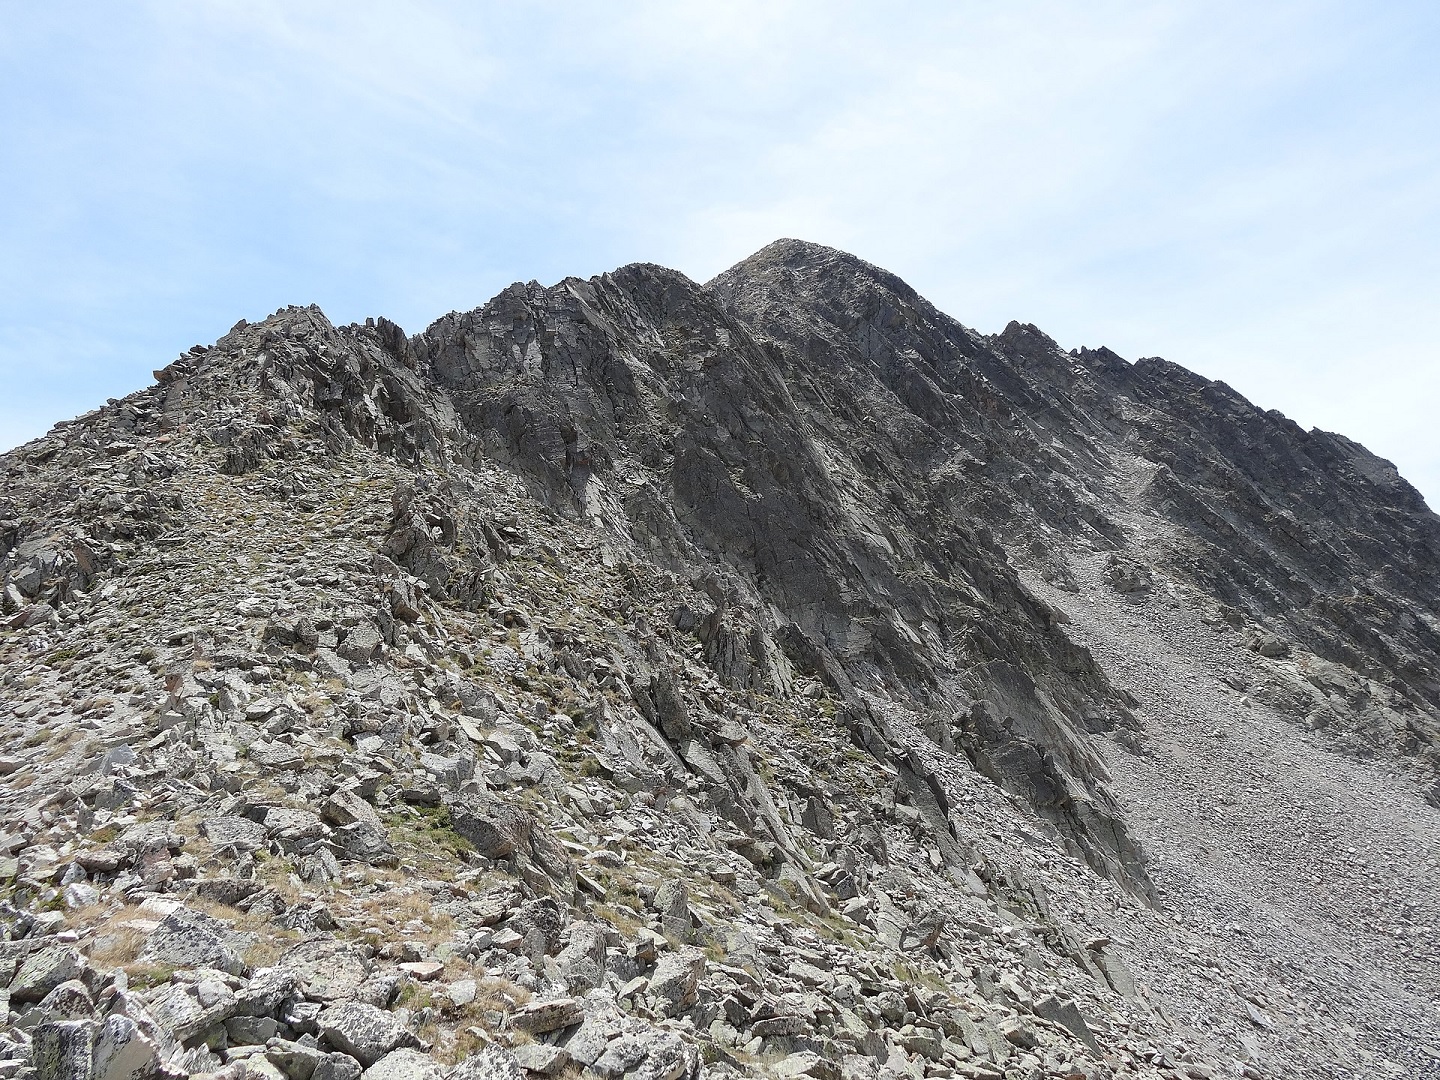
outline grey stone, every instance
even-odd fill
[[[225,1021],[228,1042],[231,1046],[264,1045],[269,1039],[277,1036],[280,1026],[278,1021],[271,1016],[259,1015],[236,1015]]]
[[[396,1015],[371,1005],[355,1002],[340,1002],[325,1009],[317,1020],[322,1037],[332,1047],[350,1055],[367,1068],[395,1049],[419,1047],[419,1041]]]
[[[387,834],[381,825],[367,820],[359,820],[336,829],[336,839],[348,860],[379,867],[391,867],[399,865],[399,861]]]
[[[251,762],[269,769],[283,770],[296,768],[303,764],[303,755],[293,747],[283,742],[263,741],[255,741],[246,748],[246,758]]]
[[[839,1063],[822,1057],[811,1051],[803,1051],[791,1054],[772,1065],[771,1072],[777,1077],[808,1077],[814,1080],[842,1080],[842,1070]]]
[[[695,948],[686,948],[676,952],[668,953],[660,958],[650,979],[648,992],[656,1001],[658,1010],[667,1016],[674,1016],[690,1008],[696,1003],[700,980],[706,969],[706,959],[704,953]]]
[[[307,995],[319,1001],[334,1001],[351,997],[370,975],[372,963],[357,946],[331,941],[319,940],[303,944],[291,952],[286,958],[287,965],[304,981]]]
[[[141,958],[179,968],[212,968],[232,974],[243,974],[246,967],[239,950],[243,947],[244,939],[214,918],[202,912],[180,907],[166,916],[146,942]]]
[[[337,647],[336,652],[340,657],[357,665],[368,665],[383,647],[383,638],[373,623],[363,622],[349,630],[343,642]]]
[[[145,1033],[133,1018],[119,1013],[111,1013],[100,1027],[93,1051],[93,1070],[95,1080],[144,1080],[152,1075],[159,1065],[160,1050],[155,1040]]]
[[[95,1008],[93,999],[84,982],[74,979],[62,983],[50,992],[40,1001],[39,1008],[50,1017],[56,1019],[88,1019],[94,1017]]]
[[[260,968],[253,972],[249,981],[237,994],[237,1006],[235,1012],[236,1017],[272,1017],[277,1015],[286,1001],[298,994],[301,979],[299,973],[289,967]]]
[[[38,1080],[91,1080],[93,1073],[92,1061],[97,1025],[91,1020],[43,1021],[34,1031],[32,1045],[32,1057]]]
[[[526,1080],[512,1050],[497,1044],[493,1044],[468,1057],[456,1065],[449,1074],[447,1080]]]
[[[1068,1030],[1098,1056],[1102,1051],[1077,1004],[1072,1000],[1062,1000],[1052,995],[1044,995],[1035,1001],[1033,1008],[1035,1014]]]
[[[447,1070],[428,1054],[416,1049],[403,1048],[392,1051],[364,1071],[362,1080],[444,1080]]]
[[[321,807],[321,818],[333,826],[348,826],[362,821],[378,829],[382,828],[381,819],[372,805],[353,789],[340,789],[327,798]]]
[[[514,1030],[537,1034],[544,1034],[577,1024],[584,1018],[583,1004],[575,998],[565,997],[527,1002],[511,1014],[510,1025]]]
[[[266,1043],[265,1058],[291,1080],[310,1080],[320,1062],[327,1057],[326,1053],[312,1046],[272,1036]]]
[[[217,980],[202,980],[195,983],[172,983],[155,992],[147,1002],[148,1010],[155,1021],[183,1042],[223,1022],[234,1014],[237,1003],[237,996],[226,984]]]
[[[326,1054],[323,1059],[316,1064],[311,1080],[358,1080],[363,1070],[359,1062],[349,1055],[341,1052]]]
[[[570,1054],[563,1048],[541,1043],[529,1043],[514,1047],[514,1055],[521,1068],[529,1073],[547,1076],[555,1075],[569,1066],[572,1060]]]
[[[687,890],[684,882],[676,878],[663,882],[657,891],[655,899],[655,908],[660,915],[663,932],[668,936],[685,943],[693,941],[693,928]]]
[[[561,1044],[575,1061],[584,1066],[590,1066],[603,1054],[610,1041],[619,1036],[624,1030],[624,1014],[609,1000],[591,997],[584,1000],[584,1018],[577,1028],[568,1033]]]
[[[72,946],[57,945],[44,948],[27,957],[10,983],[9,996],[14,1002],[38,1002],[64,983],[82,978],[89,970],[87,962],[77,949]]]
[[[259,823],[237,815],[223,815],[202,820],[199,825],[200,835],[217,848],[229,848],[239,851],[254,851],[266,846],[266,833],[264,827]]]

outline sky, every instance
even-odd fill
[[[1440,507],[1440,6],[1433,1],[981,2],[525,2],[185,0],[0,3],[0,449],[40,435],[54,423],[139,388],[180,352],[291,303],[318,303],[336,323],[385,314],[413,333],[448,311],[475,308],[512,281],[590,276],[636,260],[667,264],[702,282],[777,237],[792,236],[843,248],[895,272],[959,321],[990,334],[1014,319],[1036,324],[1065,347],[1106,345],[1128,359],[1159,355],[1231,385],[1261,406],[1365,442]]]

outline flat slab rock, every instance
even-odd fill
[[[580,1023],[584,1017],[584,1009],[581,1000],[566,997],[542,1001],[531,1001],[517,1010],[510,1018],[511,1029],[532,1034],[544,1034]]]
[[[558,1074],[572,1063],[571,1055],[563,1048],[542,1043],[528,1043],[514,1048],[514,1055],[520,1067],[528,1073],[549,1076]]]

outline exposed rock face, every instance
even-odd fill
[[[157,384],[0,458],[1,867],[8,941],[0,959],[14,1033],[0,1037],[0,1074],[146,1079],[185,1073],[318,1080],[563,1075],[610,1077],[787,1076],[1333,1076],[1431,1067],[1440,966],[1421,936],[1440,916],[1424,876],[1440,863],[1440,814],[1426,804],[1440,759],[1440,522],[1393,469],[1342,437],[1305,431],[1174,365],[1058,346],[1027,325],[987,339],[937,311],[896,277],[838,251],[781,240],[703,286],[648,264],[554,286],[522,285],[410,338],[388,321],[336,328],[315,308],[289,308],[156,371]],[[1357,844],[1384,855],[1384,886]]]

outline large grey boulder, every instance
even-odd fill
[[[203,979],[193,983],[172,983],[153,994],[147,1002],[149,1013],[157,1022],[182,1042],[186,1041],[222,1023],[234,1014],[238,1004],[237,995],[225,983],[215,979]]]
[[[537,1035],[544,1034],[578,1024],[584,1017],[583,1003],[574,998],[565,997],[527,1002],[510,1016],[511,1029]]]
[[[92,1080],[92,1059],[97,1025],[91,1020],[43,1021],[34,1031],[32,1045],[32,1058],[38,1080]]]
[[[273,1036],[266,1044],[265,1058],[290,1080],[310,1080],[319,1065],[329,1055],[313,1046]]]
[[[247,943],[245,938],[211,916],[193,909],[179,908],[166,916],[149,938],[142,952],[143,959],[177,968],[212,968],[236,975],[242,974],[247,970],[241,951]]]
[[[470,1056],[459,1063],[450,1071],[447,1080],[524,1080],[524,1074],[513,1052],[509,1049],[497,1044],[492,1044],[476,1054]]]
[[[287,965],[303,980],[307,996],[317,1001],[336,1001],[352,997],[370,975],[373,964],[357,946],[325,940],[317,940],[299,945],[286,958]]]
[[[364,1071],[361,1080],[444,1080],[447,1070],[429,1054],[419,1050],[408,1048],[399,1048],[387,1054]]]
[[[94,1080],[144,1080],[153,1075],[160,1062],[160,1049],[156,1042],[148,1036],[134,1019],[119,1013],[112,1013],[101,1025],[94,1045],[93,1060]]]
[[[13,1002],[38,1002],[64,983],[81,978],[90,971],[88,963],[76,948],[64,945],[47,947],[28,956],[11,981],[8,994]]]
[[[346,1001],[329,1006],[319,1016],[317,1021],[321,1036],[328,1045],[353,1057],[367,1068],[392,1051],[401,1048],[417,1048],[421,1043],[397,1015],[368,1004]]]
[[[200,834],[216,848],[237,851],[256,851],[266,845],[266,829],[259,823],[237,815],[223,815],[201,820],[199,827]]]
[[[255,1017],[274,1017],[286,1002],[298,994],[301,980],[299,973],[292,969],[284,967],[256,969],[248,983],[237,994],[236,1016]]]
[[[93,998],[86,984],[76,978],[62,983],[47,994],[39,1003],[39,1008],[51,1019],[88,1019],[94,1017],[95,1007]]]
[[[679,951],[665,954],[657,963],[649,984],[649,992],[656,1002],[657,1009],[665,1016],[674,1016],[694,1006],[698,998],[699,982],[706,969],[706,957],[699,949],[686,948]]]

